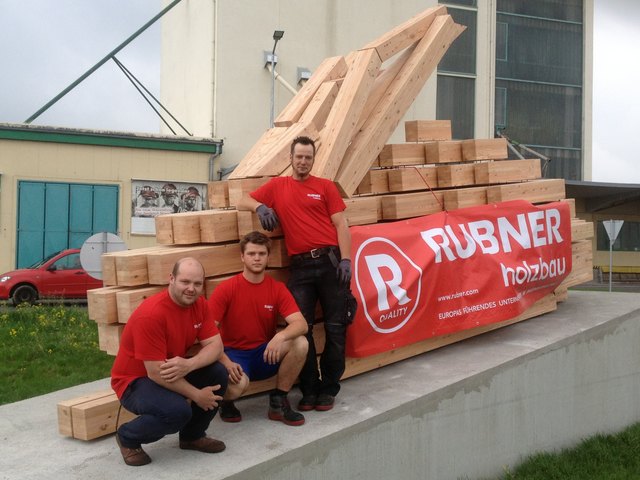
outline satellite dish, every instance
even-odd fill
[[[101,256],[105,253],[127,250],[127,247],[124,241],[116,235],[108,232],[101,232],[92,236],[85,241],[80,250],[80,259],[82,267],[91,277],[102,280],[102,269]]]

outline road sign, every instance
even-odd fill
[[[606,220],[602,222],[611,242],[615,242],[616,239],[624,222],[623,220]]]

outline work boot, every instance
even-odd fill
[[[179,440],[179,448],[185,450],[193,450],[202,452],[207,453],[217,453],[221,452],[225,450],[226,446],[222,441],[205,436],[195,440],[191,441]]]
[[[268,418],[272,420],[281,421],[287,425],[292,426],[299,426],[305,424],[305,419],[302,414],[291,409],[287,396],[281,395],[274,395],[270,395],[269,404]]]
[[[236,423],[242,420],[241,412],[236,408],[233,401],[221,401],[220,406],[219,415],[222,421],[232,423]]]
[[[327,394],[320,394],[317,398],[315,404],[315,411],[327,411],[332,409],[334,405],[335,398],[331,395]]]
[[[314,409],[315,407],[316,399],[316,395],[303,395],[298,404],[298,410],[303,411],[310,411]]]
[[[120,439],[119,435],[116,431],[116,441],[118,445],[125,463],[130,466],[141,466],[149,464],[152,460],[144,450],[140,446],[136,448],[129,448],[122,445]]]

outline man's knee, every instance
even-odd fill
[[[292,340],[290,351],[296,354],[301,355],[306,355],[309,348],[309,340],[306,336],[301,335]]]

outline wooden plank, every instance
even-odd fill
[[[73,437],[73,431],[72,408],[74,406],[80,405],[87,402],[106,397],[111,397],[115,393],[110,389],[92,393],[71,399],[58,402],[57,406],[58,428],[59,433],[64,436]]]
[[[284,240],[283,238],[273,238],[272,241],[271,251],[269,256],[269,260],[267,266],[270,268],[277,268],[288,267],[290,263],[290,259],[288,256]]]
[[[297,137],[302,136],[306,136],[314,140],[319,140],[319,133],[313,124],[296,123],[287,129],[282,136],[277,139],[269,149],[260,155],[255,157],[252,163],[252,168],[251,175],[258,176],[276,176],[281,174],[290,164],[290,148],[292,141]]]
[[[487,204],[487,192],[486,194],[487,187],[472,187],[470,188],[459,188],[444,191],[444,201],[445,209],[448,211],[475,206]]]
[[[576,210],[575,203],[575,199],[569,199],[563,199],[560,201],[566,202],[569,206],[570,210],[570,214],[571,218],[577,217],[576,216]]]
[[[393,81],[373,112],[353,139],[346,151],[340,168],[335,179],[338,186],[344,196],[351,196],[410,106],[448,47],[465,28],[455,24],[449,15],[439,15],[434,20],[431,26]]]
[[[352,226],[359,225],[366,225],[376,223],[381,219],[379,212],[380,197],[372,196],[363,196],[349,199],[345,199],[346,208],[345,215],[348,225]]]
[[[118,323],[118,315],[116,299],[116,293],[127,289],[126,287],[111,286],[88,290],[87,293],[87,307],[88,317],[98,323],[107,324]]]
[[[143,300],[151,296],[164,290],[166,287],[158,286],[152,286],[150,287],[146,287],[122,290],[116,293],[116,305],[118,322],[122,324],[126,323],[135,309],[141,304]]]
[[[420,190],[426,190],[432,188],[437,188],[437,169],[433,166],[412,166],[412,167],[392,169],[388,171],[389,192],[406,192]]]
[[[237,223],[237,235],[239,240],[245,235],[253,231],[258,231],[269,237],[282,237],[283,233],[280,226],[270,232],[263,229],[256,213],[249,211],[236,211]]]
[[[324,126],[338,95],[342,80],[336,80],[323,83],[319,88],[300,119],[300,123],[313,125],[317,131],[320,131]]]
[[[401,54],[394,58],[392,63],[384,69],[380,70],[369,95],[367,99],[361,115],[358,121],[355,131],[359,131],[370,116],[385,93],[412,53],[418,42],[416,41],[413,45],[404,50]]]
[[[416,15],[410,19],[394,28],[380,37],[364,46],[365,49],[372,48],[376,49],[379,56],[383,62],[389,59],[415,42],[417,38],[422,38],[428,31],[436,16],[446,14],[446,7],[441,6],[437,6],[428,9]]]
[[[463,160],[466,161],[494,159],[504,159],[508,158],[508,149],[506,139],[502,138],[494,138],[490,139],[470,139],[462,141],[462,150]]]
[[[207,190],[208,196],[208,200],[210,208],[225,208],[229,206],[228,184],[227,180],[223,180],[219,181],[214,181],[208,182],[208,186]]]
[[[420,142],[443,141],[452,140],[451,120],[411,120],[405,122],[405,141],[410,142]]]
[[[117,324],[97,324],[99,340],[99,346],[100,350],[105,351],[107,354],[116,356],[119,348],[120,340],[124,326],[125,325],[119,323]]]
[[[565,196],[565,186],[564,179],[542,179],[527,182],[493,186],[487,187],[487,199],[488,203],[494,203],[512,200],[521,199],[534,203],[562,200]]]
[[[338,171],[343,156],[356,130],[357,124],[379,71],[382,62],[375,49],[364,49],[356,52],[353,62],[347,72],[323,129],[323,145],[317,152],[312,170],[312,174],[320,177],[333,179]]]
[[[541,178],[541,168],[540,159],[524,159],[520,160],[492,161],[477,163],[475,165],[475,184],[489,184],[506,183],[527,180],[532,180]]]
[[[576,218],[572,218],[571,223],[571,228],[572,242],[576,242],[582,240],[587,240],[592,238],[595,236],[594,229],[594,224],[581,219]]]
[[[446,188],[463,186],[474,185],[475,183],[475,165],[470,163],[461,163],[463,164],[439,165],[437,167],[438,188]]]
[[[425,163],[432,164],[462,162],[462,141],[454,140],[449,141],[438,141],[425,143]]]
[[[358,187],[358,194],[381,194],[389,192],[388,174],[388,170],[384,169],[370,169],[367,173]]]
[[[114,392],[112,395],[99,398],[78,404],[71,407],[71,416],[73,424],[73,436],[78,439],[85,440],[91,440],[115,432],[116,428],[116,421],[120,424],[126,423],[136,417],[136,416],[124,408],[120,408],[120,402]]]
[[[103,253],[101,256],[101,265],[103,285],[106,286],[117,286],[117,275],[115,263],[115,259],[114,252],[110,252],[108,253]]]
[[[229,204],[235,207],[245,194],[247,195],[261,186],[268,181],[269,181],[270,177],[256,177],[254,178],[247,178],[231,179],[228,181],[229,197]]]
[[[238,219],[236,210],[209,210],[202,213],[199,217],[200,238],[202,243],[218,243],[238,240]]]
[[[227,274],[242,270],[239,243],[221,244],[203,246],[175,247],[145,254],[148,274],[148,284],[153,285],[167,285],[169,281],[169,276],[176,261],[187,256],[192,257],[201,262],[205,270],[205,277]]]
[[[347,64],[343,56],[336,56],[327,58],[321,62],[319,66],[314,71],[309,79],[294,97],[280,113],[274,121],[274,125],[282,127],[289,127],[298,121],[319,88],[324,82],[344,77],[347,71]]]
[[[423,144],[414,144],[409,143],[405,144],[388,144],[384,145],[379,154],[380,167],[391,167],[411,165],[421,165],[425,163],[425,152]]]
[[[169,245],[174,244],[173,228],[173,224],[171,216],[172,215],[167,214],[163,215],[159,215],[154,218],[156,235],[156,243],[164,245]]]
[[[241,160],[228,177],[229,180],[255,176],[255,165],[258,158],[263,158],[276,142],[278,142],[287,131],[287,127],[274,127],[265,131],[262,135]],[[232,199],[228,198],[228,206],[236,206]]]
[[[204,214],[208,214],[209,211],[197,211],[195,212],[185,212],[173,214],[171,215],[173,234],[174,244],[179,245],[189,245],[201,243],[200,228],[200,216]]]
[[[391,195],[383,196],[381,200],[382,208],[382,220],[395,220],[416,217],[436,213],[442,211],[443,197],[443,192],[436,192],[429,191],[423,192]]]

